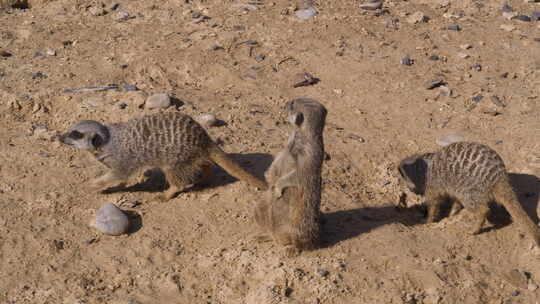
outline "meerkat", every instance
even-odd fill
[[[474,213],[476,218],[472,225],[471,234],[476,234],[480,233],[485,222],[489,211],[488,202],[495,201],[501,203],[507,210],[515,221],[522,225],[525,230],[531,235],[538,246],[540,242],[540,229],[528,216],[519,203],[510,183],[504,162],[497,152],[485,145],[471,142],[458,142],[448,145],[437,152],[413,155],[402,160],[398,166],[398,170],[407,187],[416,194],[425,196],[428,210],[427,220],[428,224],[436,220],[442,203],[448,198],[453,202],[451,215],[464,207]]]
[[[288,114],[288,118],[294,129],[289,137],[285,148],[279,152],[265,175],[269,186],[265,198],[255,206],[255,220],[266,233],[255,238],[259,241],[273,240],[284,246],[287,257],[297,255],[300,251],[314,249],[318,244],[320,229],[321,171],[324,155],[323,132],[327,111],[323,105],[313,99],[301,98],[287,102],[285,108]]]
[[[124,186],[128,177],[140,169],[153,167],[162,169],[169,184],[169,188],[157,198],[168,200],[172,198],[178,193],[194,185],[207,182],[212,172],[212,163],[217,164],[233,176],[263,190],[267,188],[266,182],[247,172],[228,157],[209,136],[203,127],[189,116],[175,112],[149,115],[133,119],[123,123],[104,125],[96,121],[84,120],[75,124],[64,134],[59,137],[61,142],[92,153],[98,161],[110,169],[107,173],[93,181],[94,186],[100,190],[108,189],[114,186]]]

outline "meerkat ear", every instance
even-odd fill
[[[415,180],[417,180],[419,172],[417,172],[417,163],[422,160],[419,155],[415,155],[406,158],[401,161],[398,167],[399,173],[406,183],[409,189],[415,189],[417,185],[416,186]]]

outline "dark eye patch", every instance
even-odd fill
[[[84,136],[81,132],[74,130],[69,133],[68,137],[76,140],[83,138]]]

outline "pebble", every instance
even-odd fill
[[[125,21],[131,18],[130,13],[124,10],[120,10],[122,11],[118,11],[115,15],[114,13],[114,20],[119,21],[117,22]]]
[[[49,77],[41,72],[37,72],[36,74],[35,72],[32,76],[32,79],[44,79]]]
[[[503,11],[502,15],[505,19],[510,20],[517,16],[518,14],[516,12],[508,11]]]
[[[95,220],[91,225],[103,233],[107,235],[120,235],[126,233],[129,227],[129,222],[128,218],[121,209],[120,209],[115,205],[111,203],[105,203],[102,207],[98,209]]]
[[[224,48],[219,45],[215,44],[213,45],[208,49],[212,51],[223,50]]]
[[[501,101],[499,97],[495,95],[492,95],[490,98],[491,102],[495,105],[499,107],[505,107],[505,106]]]
[[[85,99],[83,102],[83,104],[93,107],[97,107],[104,103],[103,102],[100,98],[92,97],[91,98]]]
[[[466,59],[470,57],[468,54],[462,52],[458,52],[457,55],[459,57],[463,59]]]
[[[504,30],[509,32],[514,30],[515,28],[516,27],[512,25],[502,24],[504,25],[500,25],[500,28]]]
[[[294,81],[293,88],[307,86],[315,84],[319,82],[319,79],[314,77],[309,73],[305,72],[303,73],[299,73],[294,76]]]
[[[461,31],[461,27],[458,25],[452,25],[447,27],[448,30],[457,31]]]
[[[3,50],[0,50],[0,56],[3,57],[11,57],[12,55],[11,53]]]
[[[540,21],[540,12],[536,11],[534,12],[532,12],[530,17],[532,21]]]
[[[407,22],[413,24],[426,22],[428,18],[424,15],[424,13],[418,11],[414,13],[407,18]]]
[[[480,103],[484,97],[483,95],[475,95],[477,96],[474,96],[470,99],[475,103]]]
[[[159,108],[163,109],[169,107],[171,104],[171,100],[169,95],[164,93],[159,93],[161,94],[155,94],[148,97],[145,103],[145,108],[152,109],[159,109]]]
[[[318,269],[317,272],[321,277],[325,277],[329,275],[329,271],[328,271],[324,269]]]
[[[295,13],[296,17],[302,20],[308,20],[317,15],[317,11],[313,8],[310,7],[310,8],[298,10]]]
[[[533,291],[533,292],[537,290],[539,287],[539,286],[533,283],[529,283],[527,287],[527,288],[529,291]]]
[[[532,19],[528,16],[524,15],[518,15],[513,18],[513,19],[524,22],[530,22],[531,20]]]
[[[94,6],[88,9],[89,13],[94,16],[102,16],[106,14],[106,12],[102,7],[98,7]]]
[[[426,89],[430,90],[441,86],[444,84],[444,80],[440,79],[435,79],[437,80],[432,80],[426,83]]]
[[[441,95],[443,96],[447,96],[448,97],[452,95],[452,91],[449,87],[445,86],[440,86],[439,90]]]
[[[57,53],[56,50],[48,49],[47,51],[46,49],[46,54],[49,56],[56,56]]]
[[[124,84],[123,86],[124,90],[129,91],[137,91],[139,90],[137,86],[132,84]]]
[[[218,122],[218,120],[215,115],[211,114],[201,114],[197,120],[199,123],[205,127],[209,128],[210,127],[216,126]]]
[[[472,65],[471,68],[473,70],[477,72],[480,72],[482,70],[482,66],[480,64],[476,63]]]
[[[463,136],[459,134],[449,134],[436,139],[436,142],[439,146],[444,147],[456,142],[460,142],[465,140]]]
[[[383,4],[383,2],[381,1],[373,1],[365,3],[359,5],[359,7],[362,9],[367,10],[376,10],[382,8]]]
[[[437,61],[441,58],[440,57],[436,55],[431,55],[428,59],[433,61]]]
[[[400,61],[402,65],[406,65],[409,66],[413,64],[413,60],[408,56],[402,57]]]
[[[255,57],[255,61],[258,62],[260,62],[264,60],[265,59],[265,55],[259,55]]]
[[[464,45],[460,45],[460,49],[461,48],[465,50],[472,48],[472,45],[468,44],[462,44]]]

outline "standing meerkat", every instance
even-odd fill
[[[68,132],[60,136],[61,142],[92,153],[96,159],[111,170],[107,173],[93,181],[94,186],[102,190],[119,185],[124,186],[128,177],[140,169],[152,167],[158,167],[162,169],[170,186],[166,192],[158,198],[168,200],[172,198],[179,192],[194,184],[206,182],[212,172],[212,163],[217,164],[233,176],[263,190],[267,188],[266,182],[257,178],[243,169],[228,157],[211,139],[203,127],[189,116],[174,112],[153,114],[130,120],[124,123],[105,125],[95,121],[87,120],[80,121],[71,127]]]
[[[323,132],[327,111],[323,105],[313,99],[301,98],[288,102],[285,107],[288,114],[288,118],[294,129],[290,135],[286,146],[276,157],[266,174],[266,178],[270,186],[263,201],[259,202],[255,209],[255,220],[267,234],[257,237],[260,241],[273,239],[278,243],[285,246],[287,256],[297,255],[301,250],[313,249],[318,245],[320,230],[321,170],[324,154]]]
[[[471,234],[477,234],[481,231],[489,211],[488,202],[495,201],[501,203],[507,210],[515,221],[520,224],[532,237],[536,244],[540,245],[540,229],[528,216],[519,203],[515,194],[509,182],[509,178],[503,161],[497,153],[487,146],[481,144],[469,142],[455,142],[434,153],[428,153],[411,156],[401,161],[398,168],[400,174],[409,189],[416,194],[425,195],[428,210],[427,223],[433,222],[439,214],[440,206],[446,199],[453,199],[452,213],[464,207],[474,212],[477,217],[472,227]]]

